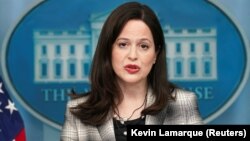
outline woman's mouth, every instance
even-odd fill
[[[127,72],[131,74],[137,73],[140,69],[140,67],[136,65],[130,64],[129,64],[124,67]]]

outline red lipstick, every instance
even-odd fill
[[[125,66],[125,70],[129,73],[132,74],[137,73],[140,69],[140,67],[136,65],[132,64],[129,64]]]

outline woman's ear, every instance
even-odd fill
[[[157,63],[156,62],[157,57],[161,48],[161,46],[159,46],[158,51],[157,49],[156,53],[153,64]]]
[[[157,59],[157,55],[159,54],[156,53],[153,60],[153,64],[155,64]]]
[[[154,65],[156,62],[156,60],[157,56],[155,56],[153,63]]]

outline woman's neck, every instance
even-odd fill
[[[138,100],[142,98],[143,100],[145,96],[148,88],[148,86],[147,82],[132,83],[118,82],[119,86],[121,89],[122,94],[124,98],[125,99],[129,99]]]
[[[143,83],[139,84],[121,84],[120,87],[122,92],[123,98],[121,102],[117,105],[116,109],[119,114],[120,117],[128,118],[131,116],[130,120],[138,118],[141,116],[141,111],[145,108],[146,104],[146,98],[148,89],[147,84]],[[133,112],[133,116],[132,114]]]

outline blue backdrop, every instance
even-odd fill
[[[65,103],[67,97],[61,96],[59,100],[55,98],[50,98],[48,94],[52,91],[59,90],[66,92],[73,87],[80,91],[82,87],[87,88],[87,83],[63,83],[59,86],[53,82],[44,84],[40,79],[33,80],[36,75],[33,70],[31,75],[26,75],[26,69],[31,70],[35,67],[34,63],[29,61],[35,58],[33,47],[38,42],[42,42],[40,36],[35,36],[37,30],[41,35],[57,31],[61,32],[67,29],[78,29],[81,22],[84,28],[90,29],[88,21],[94,22],[103,18],[110,12],[110,10],[121,2],[117,1],[112,4],[103,5],[103,2],[93,1],[88,0],[71,3],[68,1],[61,2],[54,0],[50,2],[42,2],[39,0],[24,0],[20,1],[12,0],[0,0],[0,32],[1,58],[0,56],[1,67],[7,67],[0,69],[0,74],[5,78],[8,85],[13,85],[16,90],[9,86],[8,88],[13,99],[24,120],[27,137],[28,141],[32,140],[41,141],[52,141],[59,140],[60,130],[60,126],[63,120],[63,115]],[[188,2],[183,2],[186,0],[180,0],[177,2],[172,0],[166,1],[161,1],[162,7],[149,0],[145,0],[144,3],[151,3],[152,8],[156,8],[163,26],[170,24],[172,26],[176,28],[203,28],[207,26],[211,28],[217,23],[217,45],[220,47],[217,49],[218,67],[218,76],[225,76],[212,81],[193,81],[188,83],[176,81],[179,84],[196,92],[200,97],[199,103],[202,111],[202,115],[206,120],[207,124],[250,124],[249,102],[250,96],[249,55],[243,53],[249,53],[250,25],[249,11],[250,0],[218,0],[208,7],[203,0],[191,0]],[[209,93],[218,93],[210,97],[216,97],[209,99]],[[89,14],[93,11],[98,13],[89,17]],[[182,16],[183,13],[192,15],[193,17]],[[163,14],[166,9],[171,9],[169,13]],[[36,97],[35,93],[41,93],[41,96]],[[92,50],[86,51],[91,55]],[[84,5],[83,9],[78,5]],[[75,17],[81,17],[75,21]],[[84,43],[88,44],[88,39]],[[171,13],[177,13],[175,16]],[[188,8],[193,5],[192,9]],[[219,12],[221,10],[224,15]],[[64,12],[60,11],[63,8]],[[235,95],[230,94],[235,93]]]

